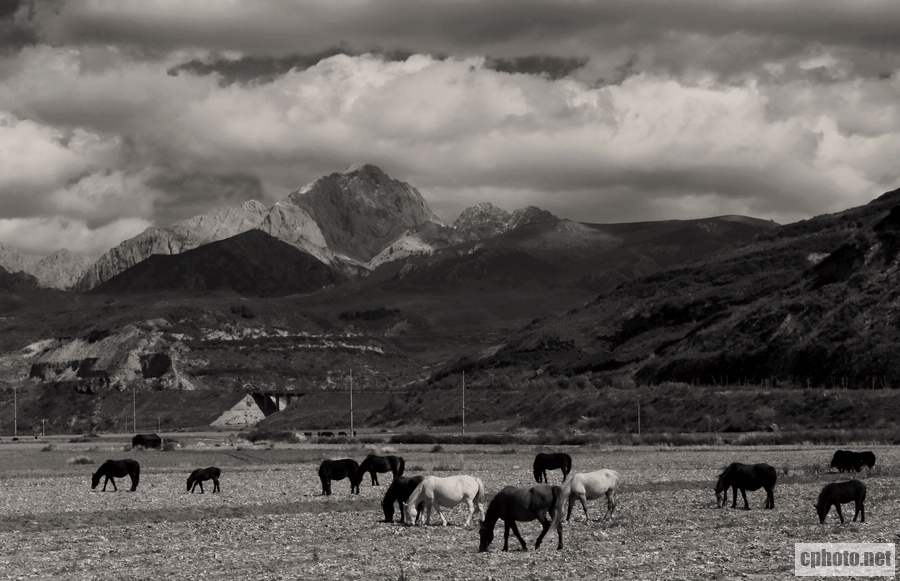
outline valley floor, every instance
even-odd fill
[[[322,458],[362,458],[371,451],[400,454],[406,458],[407,475],[468,473],[484,479],[489,498],[505,485],[532,485],[531,461],[545,447],[464,446],[400,446],[235,445],[231,440],[206,435],[173,452],[126,450],[121,441],[82,444],[62,442],[53,447],[3,443],[0,452],[0,579],[386,579],[784,579],[793,575],[795,542],[895,542],[900,514],[900,446],[874,446],[878,461],[875,470],[852,475],[868,484],[867,522],[840,525],[834,512],[820,525],[811,506],[824,483],[849,479],[850,475],[826,472],[833,448],[812,446],[652,448],[568,447],[576,472],[612,467],[624,477],[617,515],[613,522],[593,521],[605,512],[605,501],[589,502],[591,522],[586,524],[578,508],[564,528],[565,549],[557,553],[552,533],[539,551],[502,553],[502,526],[498,524],[489,553],[478,553],[478,527],[465,528],[463,509],[448,510],[449,527],[383,523],[380,502],[391,476],[383,474],[380,488],[364,479],[360,495],[350,495],[347,481],[335,482],[333,496],[324,497],[315,471]],[[716,509],[712,487],[721,468],[732,461],[771,463],[778,470],[775,510],[763,510],[764,493],[748,492],[752,510]],[[133,457],[143,465],[138,491],[129,493],[127,479],[118,481],[119,492],[90,490],[90,475],[105,458]],[[221,494],[188,494],[184,479],[194,467],[221,466]],[[526,522],[519,526],[531,549],[540,527]]]

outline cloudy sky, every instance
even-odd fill
[[[151,225],[164,226],[218,207],[256,199],[270,205],[313,179],[357,163],[373,163],[417,188],[444,222],[452,222],[463,208],[484,200],[509,210],[535,204],[565,218],[598,223],[744,214],[786,223],[863,204],[900,184],[900,4],[897,0],[317,0],[0,0],[0,242],[32,257],[63,248],[94,257]]]

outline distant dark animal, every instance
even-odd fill
[[[738,463],[732,463],[719,476],[715,488],[717,507],[722,508],[727,501],[727,489],[731,486],[733,494],[732,508],[736,508],[737,490],[739,489],[744,500],[745,510],[750,510],[746,495],[746,490],[754,491],[764,487],[767,496],[764,509],[774,509],[774,489],[778,475],[773,467],[764,463],[749,465]]]
[[[580,501],[585,515],[585,523],[589,522],[588,512],[586,504],[587,500],[595,500],[605,495],[607,499],[607,511],[604,518],[611,519],[614,515],[616,504],[616,497],[620,481],[620,475],[614,470],[602,469],[597,471],[584,473],[575,473],[571,475],[563,482],[562,487],[564,498],[568,504],[566,521],[570,519],[574,500]]]
[[[323,495],[331,495],[331,481],[349,478],[351,487],[351,494],[355,493],[359,495],[359,480],[362,479],[358,477],[359,465],[355,460],[349,459],[343,459],[339,460],[324,460],[318,469],[318,473],[322,486]]]
[[[303,432],[304,436],[308,438],[312,437],[312,432]]]
[[[571,470],[572,466],[572,459],[568,454],[562,453],[538,453],[535,458],[533,465],[533,472],[536,483],[548,482],[546,471],[558,469],[562,471],[563,481],[567,477]]]
[[[381,456],[373,454],[369,454],[360,465],[359,474],[360,481],[364,473],[369,472],[371,479],[371,483],[374,487],[379,485],[377,473],[384,473],[391,472],[394,478],[403,475],[405,467],[405,462],[402,457],[390,455],[386,456]]]
[[[563,549],[562,518],[564,495],[561,486],[543,484],[539,484],[530,488],[507,486],[497,493],[491,501],[480,527],[480,537],[479,552],[486,552],[494,537],[494,528],[498,519],[503,519],[505,527],[503,551],[507,551],[510,529],[514,533],[521,545],[523,551],[527,550],[527,546],[518,529],[516,523],[537,520],[542,524],[542,530],[535,543],[535,551],[539,548],[544,537],[550,528],[555,526],[558,534],[558,550]]]
[[[220,492],[219,478],[222,471],[217,467],[210,467],[203,469],[195,469],[190,475],[187,480],[187,490],[192,493],[193,493],[198,484],[201,490],[201,494],[204,493],[203,485],[203,481],[212,480],[214,487],[212,493]]]
[[[334,436],[333,432],[329,431],[322,431],[318,432],[318,437],[332,437]]]
[[[114,478],[122,478],[126,476],[130,476],[132,484],[130,491],[135,491],[139,483],[140,467],[137,461],[130,459],[124,459],[122,460],[108,460],[104,462],[92,476],[91,488],[95,490],[101,478],[105,476],[105,479],[102,491],[106,490],[107,483],[111,483],[115,492],[117,489]]]
[[[132,447],[136,448],[137,447],[152,448],[159,449],[162,445],[162,440],[157,434],[136,434],[132,440]]]
[[[420,483],[424,480],[425,476],[416,476],[408,478],[401,476],[396,476],[386,491],[382,502],[382,506],[385,518],[385,522],[393,522],[394,510],[394,502],[398,504],[400,512],[400,522],[405,523],[405,511],[404,506],[410,495]],[[421,514],[424,504],[420,502],[420,504],[417,508],[417,519]]]
[[[864,504],[867,490],[865,484],[855,479],[849,481],[829,484],[822,489],[815,506],[820,522],[824,523],[831,506],[834,505],[843,525],[844,520],[840,505],[851,501],[855,501],[855,514],[853,519],[854,523],[859,515],[861,522],[865,522],[865,513]]]
[[[466,502],[468,510],[465,526],[469,526],[476,510],[484,516],[484,485],[480,478],[464,475],[456,475],[447,477],[428,476],[418,485],[407,500],[406,511],[406,524],[411,525],[417,522],[418,508],[423,501],[426,509],[426,525],[430,524],[431,509],[434,508],[446,527],[447,522],[440,508],[453,508],[462,502]]]
[[[831,468],[837,468],[839,472],[849,472],[852,470],[859,472],[864,465],[871,469],[875,464],[875,457],[874,453],[870,451],[860,452],[855,452],[843,450],[837,450],[833,456],[830,464]]]
[[[338,434],[338,436],[347,436],[347,433],[343,431],[339,431]]]

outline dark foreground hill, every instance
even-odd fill
[[[275,297],[308,292],[343,281],[344,276],[332,268],[300,250],[258,230],[250,231],[176,255],[154,255],[96,287],[95,291],[102,293],[146,293],[164,291],[200,292],[205,291],[233,291],[244,296]]]

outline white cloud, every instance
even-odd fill
[[[25,255],[41,257],[63,248],[84,256],[96,258],[125,239],[135,236],[150,226],[148,221],[140,219],[120,219],[95,229],[90,228],[83,222],[59,217],[42,218],[0,219],[0,242],[16,248]]]

